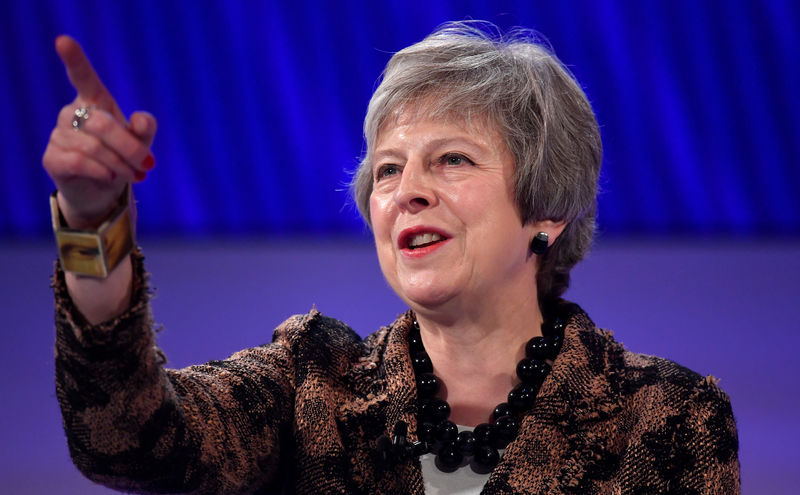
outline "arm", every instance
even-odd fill
[[[104,279],[84,278],[57,269],[54,284],[56,299],[56,386],[70,451],[76,465],[88,478],[118,489],[160,493],[239,493],[264,484],[275,475],[282,431],[287,427],[292,405],[291,365],[285,347],[279,344],[245,351],[223,362],[176,371],[164,369],[164,357],[155,345],[141,254],[135,251]],[[96,228],[110,213],[130,183],[141,182],[155,163],[149,149],[157,127],[153,116],[139,111],[127,121],[91,66],[78,43],[64,35],[56,40],[56,49],[77,92],[75,100],[61,110],[42,162],[58,189],[57,202],[68,226],[85,230]],[[90,107],[89,115],[77,133],[71,126],[75,108]]]
[[[179,370],[163,369],[163,355],[155,346],[140,253],[133,253],[133,302],[130,309],[111,321],[96,326],[86,323],[67,295],[62,272],[57,272],[54,284],[57,304],[56,378],[58,395],[71,454],[77,467],[90,479],[117,489],[150,493],[242,493],[267,484],[276,477],[282,433],[291,427],[293,364],[287,349],[281,342],[240,352],[225,361]]]
[[[142,181],[155,163],[150,150],[157,127],[155,119],[147,112],[134,112],[128,122],[111,95],[102,83],[78,43],[66,36],[60,36],[56,41],[56,49],[66,69],[70,81],[77,91],[75,100],[61,109],[43,157],[43,165],[58,189],[58,205],[69,227],[84,230],[94,229],[107,218],[130,183]],[[83,278],[68,273],[65,279],[70,295],[78,309],[89,322],[96,324],[121,314],[130,304],[131,290],[131,265],[129,259],[124,259],[106,279]],[[72,126],[74,111],[81,107],[90,107],[89,117],[77,133]]]

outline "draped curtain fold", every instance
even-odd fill
[[[141,232],[149,234],[208,235],[363,234],[364,228],[347,196],[347,183],[363,149],[361,125],[370,94],[391,53],[422,38],[443,21],[469,18],[490,20],[504,29],[522,24],[542,33],[585,88],[601,123],[605,149],[599,217],[601,231],[611,233],[800,234],[800,68],[800,6],[793,1],[658,2],[566,0],[555,2],[387,1],[383,2],[173,1],[32,0],[7,3],[0,11],[0,138],[4,156],[0,163],[0,238],[34,238],[49,233],[47,196],[53,187],[41,166],[41,155],[58,110],[74,96],[51,44],[59,32],[76,36],[126,113],[146,108],[159,118],[155,171],[137,190]]]

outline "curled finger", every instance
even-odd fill
[[[110,169],[104,166],[92,158],[74,150],[63,149],[54,145],[49,145],[46,150],[43,159],[44,166],[57,183],[79,177],[94,180],[100,182],[113,182],[116,178],[116,174]]]
[[[79,132],[74,132],[60,128],[56,128],[51,136],[51,140],[55,145],[64,150],[70,150],[84,155],[112,171],[115,178],[120,178],[130,182],[137,180],[136,172],[130,168],[118,154],[109,148],[97,137],[87,133]]]
[[[147,146],[121,122],[116,119],[109,113],[99,108],[89,109],[89,115],[80,127],[80,133],[85,133],[95,137],[106,147],[116,153],[131,170],[134,175],[138,172],[145,173],[152,168],[152,156]],[[59,127],[66,128],[68,122],[61,122]],[[73,119],[70,116],[69,127]]]

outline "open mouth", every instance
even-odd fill
[[[423,233],[425,234],[420,234],[408,236],[407,243],[407,248],[412,250],[421,248],[429,246],[440,242],[446,239],[441,235],[437,233]]]
[[[428,251],[424,248],[430,248],[446,241],[450,238],[444,233],[433,229],[429,227],[418,227],[408,229],[402,232],[398,240],[398,247],[403,250],[410,251],[417,251],[421,252]]]

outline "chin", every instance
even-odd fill
[[[423,287],[414,286],[410,287],[404,287],[398,292],[403,300],[413,309],[418,308],[427,308],[432,309],[440,306],[453,299],[455,295],[452,290],[448,290],[444,288],[431,285]]]

